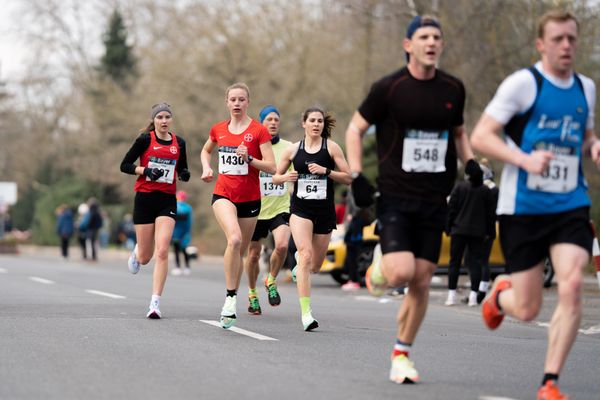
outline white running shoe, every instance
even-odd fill
[[[183,275],[185,276],[189,276],[191,273],[191,269],[188,267],[187,267],[183,269]]]
[[[171,271],[171,275],[175,276],[179,276],[182,275],[182,271],[181,268],[177,267],[178,268],[173,268]]]
[[[147,314],[147,318],[152,319],[160,319],[162,315],[161,314],[158,301],[155,301],[150,303],[149,310]]]
[[[386,279],[381,270],[381,264],[382,254],[380,244],[377,244],[374,250],[372,263],[369,267],[366,272],[365,279],[366,286],[370,294],[376,297],[379,297],[383,295],[387,289],[387,283]]]
[[[129,272],[132,274],[136,274],[138,273],[140,268],[140,264],[138,261],[136,256],[137,244],[136,244],[128,260],[128,264]]]
[[[305,331],[310,331],[316,329],[319,325],[317,320],[313,318],[312,314],[310,312],[302,315],[302,320],[303,326]]]
[[[225,302],[221,312],[220,321],[222,328],[228,329],[234,325],[236,321],[236,304],[237,296],[226,296]]]
[[[415,383],[419,381],[419,375],[417,371],[414,367],[414,363],[410,359],[404,355],[398,355],[392,359],[392,363],[389,377],[391,381],[401,384],[406,383]]]
[[[469,295],[468,302],[468,306],[471,307],[477,307],[479,303],[478,304],[477,298],[478,292],[475,291],[471,291]]]
[[[444,304],[447,306],[453,306],[457,304],[456,293],[455,291],[450,291],[449,290],[447,299]]]

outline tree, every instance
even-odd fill
[[[119,11],[115,9],[110,19],[108,30],[104,35],[103,40],[105,48],[105,52],[101,59],[101,63],[99,67],[100,72],[105,76],[111,79],[116,83],[125,88],[130,78],[136,76],[136,59],[132,50],[132,46],[127,43],[127,38],[128,34],[122,17]]]

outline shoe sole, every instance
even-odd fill
[[[317,320],[313,320],[308,326],[303,329],[306,331],[311,331],[317,328],[318,328],[319,324],[318,324]]]
[[[397,379],[390,378],[390,382],[391,381],[397,384],[414,384],[418,382],[418,379],[413,380],[407,377],[403,377],[405,378],[401,381]]]
[[[228,329],[232,327],[235,324],[236,320],[236,316],[230,317],[232,316],[227,317],[221,316],[220,322],[223,329]]]
[[[149,319],[161,319],[161,315],[160,315],[156,312],[154,311],[147,315],[148,320]]]
[[[261,315],[262,313],[262,311],[260,310],[250,310],[249,308],[248,312],[249,314],[254,315]]]

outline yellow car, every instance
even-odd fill
[[[329,273],[337,283],[344,284],[348,279],[348,273],[344,269],[344,263],[346,255],[346,246],[344,242],[344,235],[343,228],[335,231],[334,235],[332,235],[325,259],[320,270],[321,273]],[[363,281],[367,269],[370,265],[373,257],[373,252],[375,247],[378,243],[379,237],[374,233],[376,223],[374,222],[363,229],[363,239],[359,253],[358,265],[359,269],[359,275]],[[494,241],[489,261],[492,276],[505,272],[505,262],[497,235],[496,241]],[[450,255],[450,237],[443,233],[442,244],[436,274],[447,274]],[[460,273],[468,273],[463,266]]]

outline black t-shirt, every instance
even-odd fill
[[[371,124],[376,126],[377,149],[379,164],[379,174],[377,181],[380,192],[386,195],[436,202],[445,201],[446,196],[451,192],[456,176],[457,155],[454,140],[454,128],[463,125],[463,114],[465,99],[465,88],[460,80],[440,70],[436,70],[435,78],[428,80],[419,80],[412,77],[406,66],[374,83],[367,97],[358,109],[359,113]],[[403,155],[406,142],[407,154]]]

